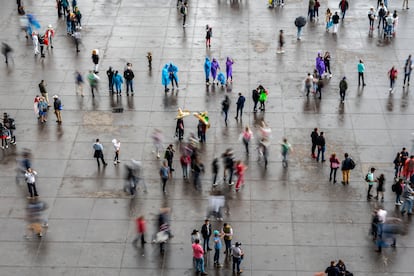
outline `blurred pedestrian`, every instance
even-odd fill
[[[217,157],[213,159],[212,166],[213,182],[213,186],[217,186],[218,185],[217,181],[217,177],[219,170],[219,162]]]
[[[79,46],[81,43],[81,33],[79,28],[77,28],[79,27],[75,28],[75,32],[73,33],[73,37],[75,45],[76,51],[78,53],[80,52],[79,47]]]
[[[404,202],[402,206],[400,211],[402,216],[403,215],[404,215],[407,210],[407,215],[412,215],[413,204],[414,196],[413,183],[408,182],[404,185],[403,192],[403,196]]]
[[[60,99],[57,95],[55,95],[53,96],[54,102],[54,112],[56,116],[57,120],[55,121],[59,124],[63,123],[62,122],[61,112],[62,108],[62,103]]]
[[[395,84],[395,79],[396,81],[398,74],[398,70],[394,67],[396,66],[391,66],[393,67],[389,70],[388,74],[390,82],[390,90],[389,88],[390,93],[393,93],[394,86]]]
[[[32,169],[33,168],[28,168],[26,171],[25,176],[28,189],[30,195],[28,198],[28,199],[32,199],[39,196],[37,192],[36,185],[36,180],[37,172]]]
[[[168,180],[171,176],[171,174],[170,169],[166,160],[164,160],[160,169],[160,174],[162,185],[162,190],[165,195],[166,192],[166,184]]]
[[[98,166],[99,167],[100,167],[100,163],[99,160],[100,158],[104,166],[107,166],[107,164],[104,159],[103,149],[103,145],[100,143],[99,139],[96,139],[95,143],[93,144],[94,154],[94,158],[96,158]]]
[[[132,70],[132,64],[128,63],[127,66],[126,70],[124,72],[124,77],[126,84],[126,91],[128,97],[129,95],[129,90],[131,90],[131,94],[134,95],[133,80],[135,76]]]
[[[120,163],[119,158],[120,149],[121,145],[120,141],[116,139],[113,139],[112,142],[114,149],[114,165],[118,165],[116,164]]]
[[[308,16],[310,21],[313,21],[315,15],[314,12],[315,4],[315,0],[309,0],[308,3]]]
[[[402,9],[404,10],[405,9],[409,9],[408,4],[408,0],[403,0]]]
[[[181,14],[183,18],[183,28],[187,27],[186,22],[188,11],[188,4],[186,0],[181,6],[180,11]]]
[[[132,243],[135,245],[138,240],[139,239],[140,239],[142,248],[146,242],[147,243],[145,240],[146,226],[146,222],[144,216],[140,216],[135,220],[136,224],[136,229],[137,233]]]
[[[148,66],[151,71],[152,65],[152,53],[150,52],[148,52],[146,58],[147,56]]]
[[[173,162],[174,155],[175,151],[173,144],[169,144],[169,145],[166,150],[164,156],[165,160],[167,160],[169,169],[171,174],[174,170],[172,166]]]
[[[188,179],[189,175],[190,166],[191,162],[191,157],[186,153],[188,152],[184,152],[181,156],[180,158],[180,162],[182,169],[183,177],[184,179]]]
[[[75,76],[76,89],[76,93],[77,95],[80,91],[80,93],[82,97],[84,96],[83,91],[83,85],[84,81],[82,76],[80,72],[78,71],[76,71]]]
[[[236,111],[236,115],[235,119],[237,120],[239,116],[239,112],[240,114],[240,118],[242,121],[242,115],[245,102],[246,99],[245,98],[242,94],[243,93],[238,93],[238,99],[236,103],[237,108]]]
[[[313,75],[312,77],[311,73],[307,73],[307,76],[304,81],[304,85],[306,93],[307,98],[308,97],[310,92],[311,92],[313,84]]]
[[[236,192],[238,192],[241,188],[242,185],[244,185],[244,176],[246,169],[247,171],[247,166],[240,160],[239,159],[236,163],[235,169],[237,177],[237,180],[235,188]]]
[[[12,54],[13,49],[7,44],[3,42],[2,43],[2,54],[4,55],[5,59],[5,63],[8,64],[8,62],[11,52]]]
[[[229,186],[234,185],[234,181],[233,183],[232,181],[234,170],[234,166],[235,162],[234,161],[234,157],[232,149],[227,149],[222,155],[224,166],[224,172],[223,176],[224,182],[226,181],[227,173],[228,170],[229,172],[229,180],[228,182]]]
[[[204,68],[206,83],[206,85],[210,85],[209,78],[210,78],[211,68],[211,63],[209,58],[207,56],[205,59]]]
[[[340,11],[341,9],[342,16],[342,20],[344,20],[347,9],[348,11],[349,5],[348,0],[340,0],[339,7]]]
[[[244,130],[241,134],[241,139],[245,147],[246,153],[248,156],[249,152],[249,144],[252,138],[253,138],[253,134],[249,127],[250,126],[246,126]]]
[[[205,172],[204,168],[204,164],[203,164],[198,156],[194,158],[192,158],[192,160],[194,159],[192,166],[193,183],[196,190],[201,191],[201,180],[200,178],[201,174]]]
[[[336,180],[336,176],[337,170],[340,166],[340,162],[338,158],[336,157],[336,153],[332,153],[332,154],[329,160],[330,162],[330,174],[329,181],[332,181],[332,178],[334,185],[337,181]],[[333,179],[332,177],[332,172],[333,173]]]
[[[405,161],[403,169],[403,176],[405,177],[407,181],[411,181],[411,178],[414,174],[414,155],[411,155],[410,158]]]
[[[88,75],[87,77],[90,85],[92,96],[93,97],[95,97],[94,91],[98,92],[98,82],[100,79],[94,72],[90,70]]]
[[[227,57],[226,64],[226,76],[227,82],[228,82],[232,83],[233,81],[233,77],[232,70],[234,62],[230,57]]]

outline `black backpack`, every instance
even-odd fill
[[[386,13],[384,8],[380,8],[380,10],[378,12],[379,17],[384,17]]]
[[[185,6],[183,5],[181,5],[180,12],[183,16],[185,13]]]

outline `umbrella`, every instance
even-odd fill
[[[294,26],[301,27],[305,26],[306,22],[306,18],[302,16],[300,16],[296,18],[294,24],[296,25]]]

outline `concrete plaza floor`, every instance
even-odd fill
[[[13,47],[14,62],[0,67],[0,112],[8,112],[17,122],[17,146],[0,152],[0,275],[193,275],[190,232],[202,225],[211,189],[211,161],[229,147],[235,149],[236,157],[247,162],[246,184],[240,193],[230,192],[230,213],[223,218],[233,226],[235,241],[242,242],[246,256],[242,264],[243,275],[305,276],[324,270],[331,260],[343,259],[354,275],[377,276],[388,275],[409,276],[414,272],[411,262],[414,251],[411,228],[406,236],[398,237],[397,249],[384,249],[383,254],[376,254],[369,232],[372,209],[380,203],[366,201],[365,173],[373,166],[387,178],[384,207],[391,216],[398,216],[391,188],[395,153],[405,146],[412,152],[414,111],[412,91],[402,88],[403,66],[414,41],[414,18],[411,10],[401,10],[401,1],[391,1],[391,9],[399,12],[399,23],[396,37],[389,43],[380,39],[376,29],[369,38],[367,12],[374,1],[353,0],[336,37],[324,30],[324,13],[326,7],[337,8],[337,1],[321,1],[319,21],[304,26],[303,40],[297,42],[294,18],[307,13],[307,1],[287,0],[284,8],[267,9],[266,0],[189,0],[188,26],[184,29],[174,0],[77,0],[82,16],[82,49],[77,55],[72,40],[66,35],[65,20],[58,19],[54,1],[25,0],[26,10],[36,15],[44,31],[49,23],[56,27],[55,47],[46,51],[44,62],[33,56],[33,46],[20,31],[15,1],[4,1],[0,14],[0,39]],[[164,144],[174,142],[175,116],[179,107],[194,112],[208,110],[212,126],[207,133],[207,142],[202,151],[202,160],[206,166],[201,192],[195,191],[192,185],[183,181],[179,168],[179,154],[175,154],[175,179],[168,184],[166,196],[161,192],[158,173],[160,162],[153,156],[151,133],[155,127],[164,131]],[[24,239],[27,188],[24,183],[15,184],[15,162],[24,147],[32,150],[34,168],[39,174],[37,184],[41,199],[48,203],[49,230],[40,241]],[[357,163],[348,186],[329,184],[329,164],[315,162],[310,156],[310,133],[315,126],[326,133],[327,155],[335,151],[341,159],[347,151]],[[144,249],[132,247],[135,232],[134,217],[144,214],[148,221],[148,236],[154,233],[158,209],[163,206],[172,207],[172,229],[175,236],[168,245],[165,256],[161,257],[157,246],[148,243]],[[265,120],[272,128],[270,163],[267,172],[258,161],[252,144],[250,157],[246,159],[239,135],[245,125],[250,125],[256,134],[260,120]],[[312,97],[306,98],[301,90],[306,73],[312,71],[318,51],[331,51],[333,76],[324,87],[322,100]],[[52,111],[46,124],[39,125],[33,113],[33,102],[41,79],[47,80],[49,96],[59,95],[63,103],[63,125],[56,125]],[[126,62],[132,62],[135,76],[135,97],[113,97],[108,94],[105,72],[109,66],[122,72]],[[223,71],[227,55],[234,59],[234,83],[227,88],[205,87],[203,65],[206,56],[218,58]],[[92,69],[91,50],[100,49],[100,90],[94,100],[85,84],[85,98],[75,94],[74,72],[79,69],[84,75]],[[134,200],[122,191],[125,172],[123,164],[132,158],[143,161],[144,174],[149,187],[146,194],[140,190]],[[106,159],[110,162],[113,155],[112,138],[121,140],[121,166],[110,165],[98,171],[91,146],[97,137],[103,142]],[[166,95],[161,84],[161,68],[172,60],[179,68],[180,91]],[[261,83],[270,91],[265,114],[252,114],[251,91]],[[294,148],[288,170],[282,167],[279,144],[286,136]],[[206,268],[210,275],[231,275],[230,262],[217,271],[213,267],[213,254],[207,253]],[[220,111],[224,94],[232,99],[229,127],[225,127]],[[245,94],[247,99],[242,122],[234,120],[238,92]],[[394,94],[389,94],[387,73],[393,64],[400,72]],[[357,63],[360,58],[365,60],[367,87],[357,87]],[[347,77],[349,88],[345,103],[340,105],[338,83],[343,76]],[[278,29],[285,30],[285,54],[276,55]],[[197,120],[192,116],[185,119],[186,135],[196,131]],[[212,48],[205,48],[205,27],[208,23],[213,29]],[[146,56],[150,50],[153,56],[153,70],[148,70]],[[124,113],[112,113],[112,107],[124,106]],[[213,229],[220,229],[223,223],[213,221]]]

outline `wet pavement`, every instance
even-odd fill
[[[263,275],[306,276],[325,269],[330,260],[343,259],[354,275],[412,275],[414,269],[411,264],[414,247],[411,234],[398,238],[397,249],[385,249],[381,255],[374,252],[374,245],[368,235],[372,209],[379,203],[366,201],[366,184],[363,177],[372,165],[387,176],[385,206],[391,216],[397,215],[391,190],[394,154],[404,146],[413,153],[412,123],[414,119],[412,91],[402,89],[403,63],[412,49],[414,18],[411,11],[401,11],[400,2],[393,1],[390,5],[400,13],[397,37],[390,44],[379,39],[377,31],[369,38],[367,14],[372,1],[353,1],[336,37],[324,30],[324,13],[328,0],[321,3],[319,22],[305,25],[302,41],[297,41],[293,20],[300,15],[306,15],[307,2],[288,0],[285,8],[267,9],[265,1],[212,1],[190,0],[187,28],[183,29],[180,16],[173,0],[145,1],[121,0],[77,1],[83,16],[82,45],[78,56],[71,40],[66,34],[64,20],[57,17],[54,1],[25,1],[26,10],[35,14],[44,29],[49,23],[56,27],[55,48],[47,50],[44,62],[33,56],[33,47],[20,31],[15,2],[2,3],[0,40],[8,42],[14,50],[14,62],[7,67],[2,64],[0,86],[0,111],[9,113],[17,122],[17,146],[0,152],[0,275],[193,275],[190,234],[194,228],[201,228],[211,190],[211,161],[231,146],[247,164],[246,184],[239,193],[229,192],[230,213],[223,220],[232,223],[235,241],[241,241],[246,254],[242,266],[244,275]],[[173,142],[176,112],[179,107],[194,112],[208,110],[212,127],[207,131],[207,142],[201,153],[207,171],[202,177],[203,192],[198,192],[181,178],[178,153],[174,160],[176,171],[165,196],[161,191],[158,170],[160,164],[152,153],[151,134],[154,128],[162,129],[165,137],[164,144]],[[37,184],[41,199],[48,203],[49,228],[42,240],[24,240],[27,187],[24,183],[15,184],[15,160],[24,147],[33,150],[33,168],[39,173]],[[349,152],[358,165],[352,172],[350,186],[329,184],[329,163],[316,163],[310,156],[310,132],[315,126],[326,133],[327,155],[335,151],[341,160],[345,152]],[[143,250],[130,244],[135,236],[135,217],[144,214],[148,221],[147,240],[155,232],[156,216],[161,206],[171,206],[174,237],[168,245],[165,256],[161,257],[157,246],[148,243]],[[251,145],[251,155],[246,159],[238,136],[244,125],[251,125],[255,133],[262,118],[272,127],[269,168],[266,172],[257,161],[257,154]],[[331,51],[333,77],[326,84],[321,101],[312,96],[307,99],[301,89],[306,73],[313,71],[317,51]],[[33,102],[41,79],[46,80],[50,99],[57,93],[63,101],[63,125],[56,125],[53,112],[45,125],[38,124],[33,113]],[[217,57],[223,71],[227,55],[234,59],[234,83],[226,88],[204,86],[204,56]],[[126,62],[132,62],[135,75],[135,96],[109,97],[105,72],[109,66],[122,72]],[[74,72],[79,69],[84,75],[93,68],[90,54],[95,47],[100,50],[100,91],[93,100],[86,84],[84,98],[75,93]],[[132,199],[122,191],[125,172],[123,164],[132,158],[143,161],[148,189],[146,194],[139,190],[136,198]],[[165,95],[161,83],[161,68],[172,60],[179,68],[179,93]],[[251,91],[261,83],[270,91],[265,113],[252,114]],[[108,166],[99,170],[93,157],[92,144],[97,137],[102,141]],[[287,136],[293,147],[289,168],[282,168],[279,143]],[[229,262],[216,271],[213,266],[213,252],[205,256],[209,275],[232,275]],[[238,91],[244,93],[247,99],[242,122],[233,120]],[[365,61],[367,87],[358,89],[356,67],[360,57]],[[229,127],[225,127],[220,111],[223,97],[228,94],[232,101],[229,117]],[[393,64],[400,72],[394,94],[389,94],[387,72]],[[343,76],[347,77],[349,88],[345,103],[340,105],[338,83]],[[120,166],[112,165],[113,151],[112,138],[121,140]],[[278,29],[285,30],[285,54],[276,55]],[[212,47],[206,51],[204,39],[206,24],[213,27]],[[186,137],[191,132],[196,132],[197,120],[191,116],[185,119]],[[149,50],[153,56],[152,70],[148,70],[146,56]],[[112,109],[119,106],[124,107],[124,113],[113,113]],[[222,222],[212,221],[213,229],[221,228]],[[328,1],[331,8],[337,6],[337,1]]]

